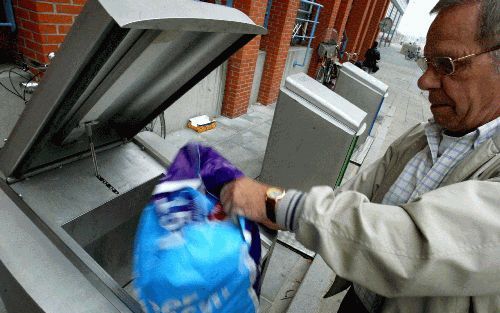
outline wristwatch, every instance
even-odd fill
[[[276,223],[276,211],[278,202],[284,197],[286,193],[285,190],[275,187],[271,187],[267,189],[266,194],[266,215],[269,220],[274,223]]]

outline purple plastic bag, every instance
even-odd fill
[[[165,176],[160,179],[149,203],[143,211],[137,232],[134,253],[134,287],[145,312],[242,312],[257,312],[259,288],[261,251],[259,230],[256,224],[242,217],[237,218],[239,225],[235,225],[230,217],[226,217],[219,202],[220,192],[224,184],[245,175],[213,149],[197,143],[190,143],[181,148]]]

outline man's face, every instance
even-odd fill
[[[500,116],[500,75],[496,70],[493,59],[490,54],[486,53],[469,59],[463,62],[455,62],[456,70],[454,74],[447,76],[437,73],[433,66],[429,65],[428,69],[420,78],[418,82],[419,88],[429,91],[429,99],[432,113],[436,122],[448,130],[457,133],[466,133]],[[479,5],[471,4],[448,8],[439,13],[428,32],[424,55],[429,58],[440,56],[447,56],[453,59],[474,53],[485,51],[475,39],[478,29]]]

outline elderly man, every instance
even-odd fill
[[[270,187],[244,177],[223,187],[222,201],[225,207],[271,227],[294,231],[298,240],[307,247],[319,253],[337,275],[354,283],[342,304],[340,312],[500,312],[500,100],[499,9],[498,0],[440,0],[431,13],[439,13],[428,32],[424,61],[419,63],[425,70],[418,83],[420,88],[428,91],[434,119],[423,125],[417,125],[395,141],[381,159],[335,191],[327,186],[317,186],[306,193]]]

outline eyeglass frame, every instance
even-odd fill
[[[431,64],[437,72],[443,75],[448,76],[449,76],[455,73],[456,69],[455,62],[461,62],[467,59],[487,53],[495,51],[500,49],[500,45],[497,45],[487,50],[477,53],[475,53],[464,56],[454,59],[450,57],[442,56],[436,57],[432,57],[433,60],[440,58],[449,60],[452,66],[452,70],[450,73],[446,73],[442,71],[438,70],[438,68],[435,64],[435,62],[430,60],[426,57],[424,56],[420,58],[417,60],[417,64],[424,73],[425,73],[428,68],[429,64]],[[424,70],[423,65],[424,64],[420,65],[418,60],[424,60],[427,67]]]

